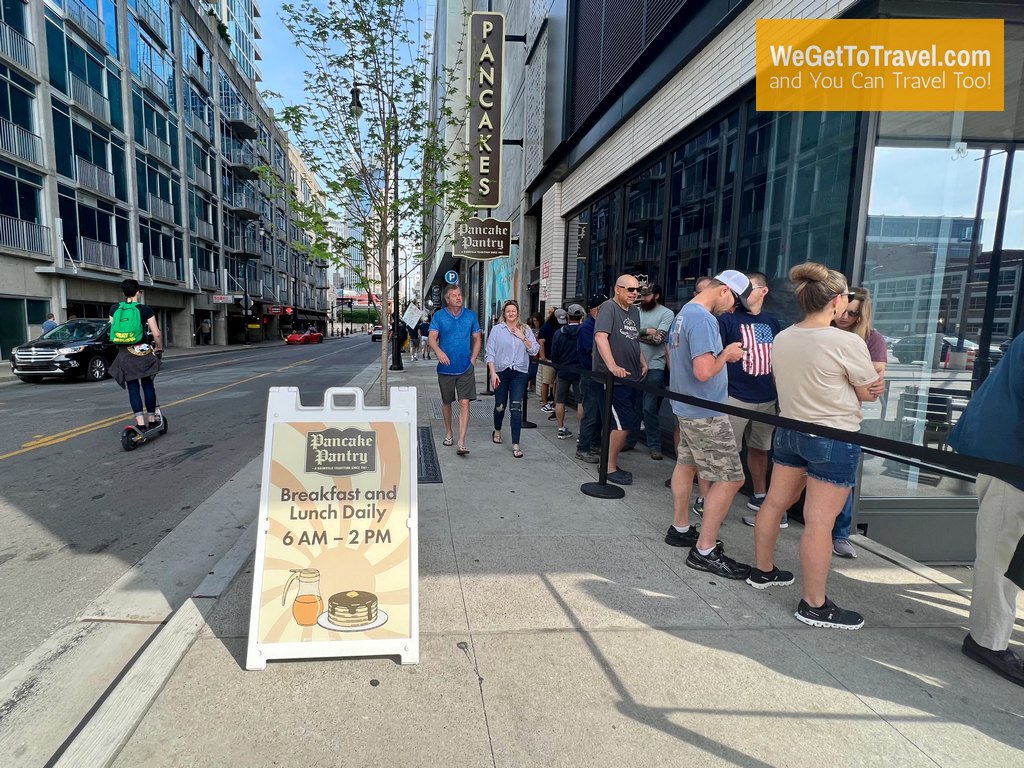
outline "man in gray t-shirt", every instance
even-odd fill
[[[674,400],[671,405],[680,426],[680,440],[677,449],[677,463],[672,476],[674,520],[664,540],[671,546],[691,546],[686,565],[732,579],[747,579],[751,568],[726,556],[717,538],[717,533],[744,478],[728,416],[720,412]],[[726,403],[728,398],[727,364],[743,357],[742,343],[736,342],[724,348],[716,316],[732,309],[737,300],[745,302],[750,293],[750,280],[740,272],[728,269],[711,280],[708,286],[681,309],[674,320],[668,341],[672,391],[717,403]],[[712,483],[704,499],[703,527],[699,531],[688,523],[689,500],[694,477],[699,469],[702,480]]]
[[[647,376],[647,362],[641,353],[639,340],[640,322],[639,310],[633,305],[639,290],[639,281],[629,274],[620,276],[616,281],[613,298],[602,304],[595,326],[594,339],[593,372],[602,374],[610,373],[617,379],[640,381]],[[612,427],[607,468],[609,481],[622,485],[632,484],[632,473],[617,468],[617,458],[635,421],[636,416],[631,388],[620,385],[613,385],[611,417]]]

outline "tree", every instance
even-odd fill
[[[381,348],[381,399],[387,403],[387,340],[394,313],[389,288],[398,280],[389,257],[397,221],[400,226],[399,241],[416,250],[416,262],[434,253],[446,227],[429,226],[430,219],[440,210],[444,222],[464,221],[471,213],[466,201],[470,183],[463,140],[467,106],[458,68],[432,70],[427,33],[417,36],[418,10],[398,0],[305,0],[282,6],[282,18],[306,62],[304,102],[284,105],[279,117],[328,197],[324,204],[289,195],[291,207],[313,238],[306,257],[356,267],[349,255],[354,247],[380,277],[380,316],[384,331]],[[362,121],[352,114],[352,107],[358,100],[366,114]],[[364,272],[360,278],[371,298],[375,292]],[[438,173],[445,165],[458,169],[453,173]],[[393,168],[399,168],[397,188]],[[263,177],[273,182],[273,174],[265,173]]]

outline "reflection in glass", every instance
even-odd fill
[[[665,162],[661,161],[637,176],[626,185],[625,200],[626,217],[624,235],[624,271],[637,276],[642,284],[658,283],[663,227],[665,187]]]
[[[593,222],[590,237],[590,250],[587,267],[588,296],[604,295],[611,296],[611,282],[617,276],[610,273],[616,265],[614,251],[617,241],[617,217],[619,190],[595,203],[592,209]]]
[[[997,283],[989,355],[993,364],[1003,355],[999,345],[1010,337],[1019,313],[1024,222],[1020,201],[1014,202],[1013,189],[1021,190],[1019,179],[1012,179],[999,275],[989,275],[1006,165],[1006,151],[998,147],[878,147],[875,154],[865,248],[863,284],[875,295],[874,327],[886,337],[889,353],[886,402],[865,407],[864,430],[912,443],[947,450],[946,437],[971,398],[973,368],[979,355],[990,277]],[[865,457],[863,494],[871,496],[932,496],[971,495],[974,487],[966,482],[875,457]]]

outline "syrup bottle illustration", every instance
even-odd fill
[[[319,570],[311,568],[291,569],[292,574],[287,581],[282,594],[282,606],[286,603],[287,595],[292,583],[298,580],[298,590],[292,605],[292,613],[296,623],[302,626],[312,626],[316,624],[319,616],[323,611],[323,600],[320,593],[320,574]]]

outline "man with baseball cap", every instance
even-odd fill
[[[734,496],[743,483],[744,475],[728,416],[720,412],[673,400],[672,408],[681,429],[676,462],[672,477],[674,520],[664,539],[668,545],[691,548],[685,562],[689,567],[710,572],[725,578],[741,580],[749,576],[750,566],[727,557],[716,537]],[[728,379],[726,364],[743,358],[742,343],[736,342],[724,347],[716,315],[721,315],[739,302],[745,306],[751,291],[751,282],[742,272],[727,270],[713,277],[707,287],[684,306],[677,315],[669,335],[670,390],[717,403],[726,403],[728,398]],[[688,522],[689,503],[694,477],[698,469],[702,479],[712,483],[704,498],[703,526],[699,530]]]
[[[577,344],[582,322],[586,312],[580,304],[571,304],[565,311],[568,323],[556,332],[550,357],[552,362],[558,365],[566,365],[576,367],[580,365]],[[558,426],[557,439],[565,439],[573,435],[565,425],[565,406],[569,393],[572,392],[577,406],[577,422],[582,422],[582,396],[580,387],[581,375],[577,372],[559,369],[557,373],[555,392],[555,416]]]

